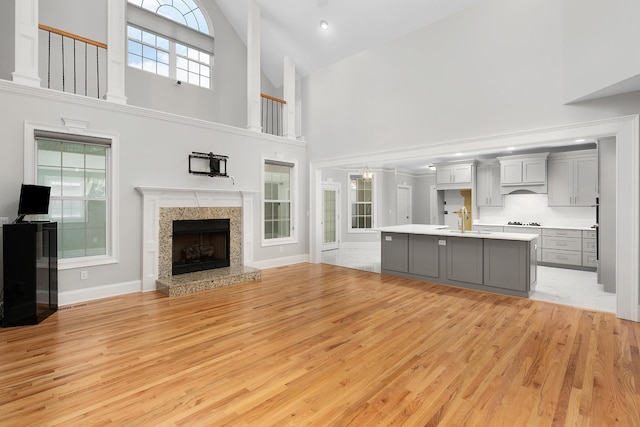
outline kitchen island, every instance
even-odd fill
[[[442,226],[410,224],[378,228],[381,233],[381,273],[386,274],[523,297],[528,297],[534,292],[537,278],[536,248],[539,236],[534,234],[450,230]]]

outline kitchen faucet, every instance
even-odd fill
[[[465,226],[464,221],[469,219],[468,211],[464,205],[459,211],[457,211],[458,214],[460,219],[458,220],[460,221],[459,226],[461,233],[464,233],[464,230]]]

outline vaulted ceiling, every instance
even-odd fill
[[[466,8],[471,7],[482,0],[256,0],[261,10],[261,66],[266,75],[275,87],[281,87],[283,79],[283,57],[288,56],[295,62],[298,79],[315,71],[372,47],[382,44],[423,27]],[[247,29],[248,0],[215,0],[219,7],[242,40],[246,43]],[[320,21],[325,21],[330,25],[326,31],[321,30]]]

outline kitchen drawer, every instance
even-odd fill
[[[542,236],[561,237],[582,238],[582,230],[557,229],[550,229],[544,228],[542,231]]]
[[[596,251],[596,239],[594,238],[583,238],[582,241],[582,248],[583,252],[595,253]]]
[[[582,238],[575,238],[553,237],[543,235],[542,240],[542,247],[546,249],[557,249],[582,252]]]
[[[501,226],[479,225],[478,225],[473,225],[473,229],[477,231],[494,232],[503,232],[505,227]]]
[[[594,253],[588,253],[584,252],[582,256],[583,259],[582,264],[585,267],[597,267],[597,263],[596,254]]]
[[[596,231],[594,230],[583,230],[582,233],[582,237],[584,238],[595,239],[596,237]]]
[[[559,250],[543,248],[542,251],[542,262],[547,263],[564,264],[580,266],[582,265],[582,252]]]

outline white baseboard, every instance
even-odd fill
[[[141,281],[132,281],[128,282],[115,284],[89,288],[60,292],[58,295],[58,305],[62,306],[104,298],[127,294],[131,293],[140,292],[141,288]]]
[[[121,295],[132,293],[141,292],[141,280],[128,282],[89,288],[60,292],[58,293],[58,306],[70,305],[78,303]],[[300,263],[309,262],[309,254],[293,256],[246,263],[247,266],[260,269],[264,269],[273,268]]]
[[[262,269],[274,268],[289,265],[308,262],[310,258],[308,254],[302,254],[304,255],[299,255],[287,257],[273,259],[261,261],[256,261],[249,263],[245,263],[245,265],[255,268]]]
[[[343,249],[352,249],[365,248],[370,249],[379,248],[381,247],[381,243],[382,242],[379,241],[375,242],[341,242],[340,244],[340,248]]]

